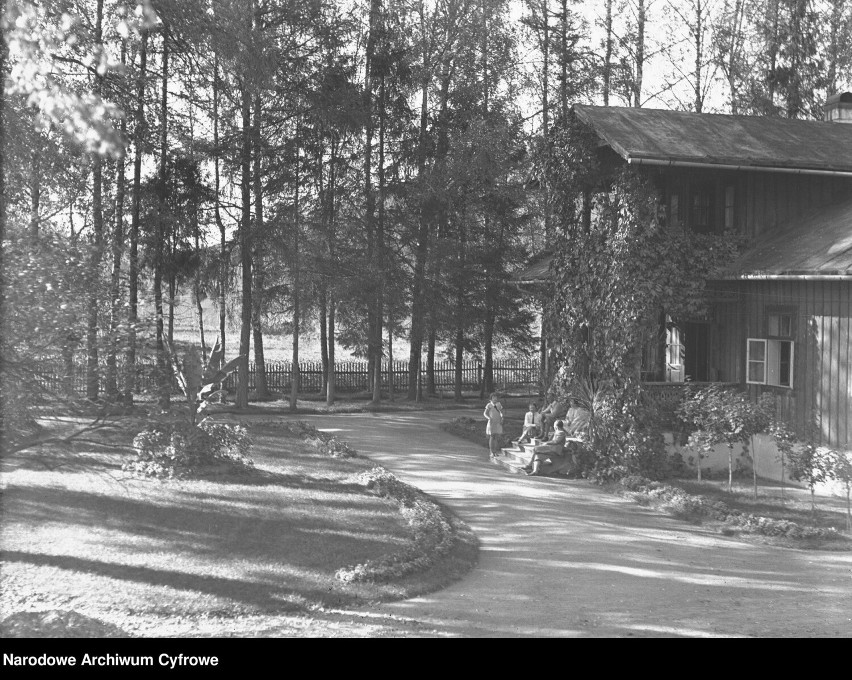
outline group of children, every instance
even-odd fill
[[[519,438],[519,443],[529,442],[536,438],[544,438],[552,423],[555,429],[556,422],[561,422],[561,418],[569,416],[576,407],[569,409],[567,404],[556,400],[541,411],[535,402],[530,402],[524,421],[522,432]],[[490,401],[486,404],[483,416],[487,420],[486,433],[489,438],[489,446],[492,457],[499,453],[499,435],[503,434],[503,407],[499,400],[499,394],[493,393],[490,397]]]

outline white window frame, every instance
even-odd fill
[[[746,367],[746,383],[751,384],[766,384],[766,380],[768,371],[767,340],[760,338],[747,338]],[[764,349],[763,354],[763,359],[754,360],[754,363],[761,363],[763,367],[763,379],[758,381],[750,379],[751,373],[750,369],[753,362],[751,352],[752,343],[758,343],[762,344]]]
[[[746,383],[768,385],[792,390],[794,386],[794,373],[795,341],[783,339],[748,338],[746,352]],[[790,349],[789,384],[780,384],[780,367],[781,343],[789,343]],[[749,369],[752,363],[763,363],[763,380],[751,380]],[[760,343],[764,346],[763,360],[752,360],[751,355],[752,343]]]

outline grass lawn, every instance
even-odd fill
[[[255,473],[218,479],[164,481],[134,477],[120,468],[133,454],[129,444],[135,431],[127,420],[123,426],[100,432],[97,444],[76,442],[74,450],[29,450],[2,461],[2,599],[0,620],[14,612],[58,609],[69,610],[116,625],[129,632],[157,631],[157,622],[169,623],[171,634],[187,634],[193,621],[276,614],[298,614],[325,608],[347,608],[375,601],[407,597],[438,588],[464,574],[476,560],[475,538],[460,541],[461,549],[431,570],[393,584],[343,583],[333,577],[338,569],[398,551],[412,538],[410,529],[393,503],[379,498],[355,480],[357,475],[375,464],[364,458],[337,459],[326,456],[277,427],[253,426]],[[189,628],[174,627],[174,621],[186,621]]]

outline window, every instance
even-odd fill
[[[748,338],[747,343],[747,375],[746,382],[752,384],[763,384],[789,388],[793,388],[793,370],[794,342],[789,340],[767,339],[756,339]]]
[[[724,218],[724,227],[725,231],[734,229],[734,209],[735,191],[734,186],[726,186],[725,191]]]
[[[713,186],[702,186],[696,188],[691,195],[690,212],[690,226],[692,231],[700,233],[709,233],[714,231],[713,216]]]
[[[776,313],[770,312],[767,317],[767,334],[769,337],[784,338],[791,338],[793,334],[792,313]]]
[[[681,225],[679,206],[679,194],[673,194],[670,196],[669,209],[669,220],[670,228],[675,229],[679,229]]]

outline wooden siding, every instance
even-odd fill
[[[755,398],[765,391],[772,391],[778,397],[779,413],[802,434],[812,425],[820,444],[852,449],[852,281],[796,281],[713,283],[719,290],[720,301],[714,305],[714,322],[718,331],[718,345],[710,355],[718,368],[718,380],[742,384]],[[793,374],[793,389],[745,384],[746,341],[748,337],[763,338],[767,336],[766,319],[770,307],[795,307]]]
[[[717,231],[722,231],[724,223],[725,187],[734,186],[734,229],[740,233],[752,238],[768,231],[772,231],[818,207],[848,197],[852,191],[852,178],[757,171],[713,170],[676,168],[649,168],[644,172],[653,177],[660,190],[661,202],[668,210],[673,193],[679,196],[680,217],[683,227],[691,229],[690,218],[691,193],[695,187],[714,185],[713,215]]]

